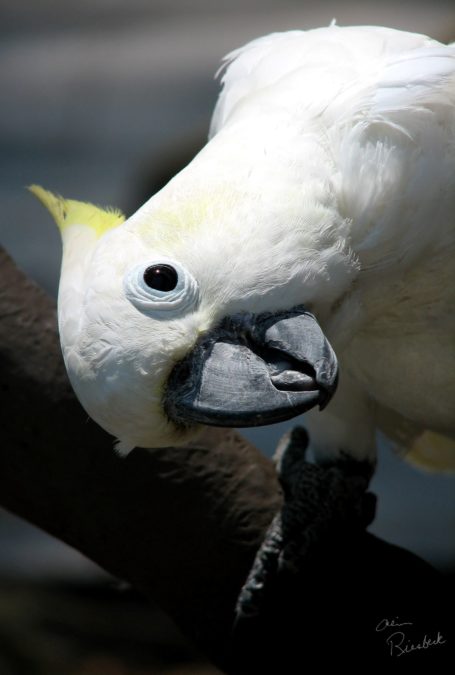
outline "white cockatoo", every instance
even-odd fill
[[[382,431],[416,462],[441,470],[455,465],[455,118],[455,45],[444,45],[426,36],[379,27],[330,27],[271,34],[250,43],[225,57],[221,92],[211,122],[210,140],[192,162],[130,217],[56,196],[34,185],[31,189],[51,211],[62,232],[64,250],[58,303],[60,336],[68,375],[83,406],[102,427],[119,439],[119,449],[179,445],[195,437],[202,425],[253,426],[285,420],[307,411],[304,419],[314,456],[322,461],[344,454],[374,463],[376,431]]]

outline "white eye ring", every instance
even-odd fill
[[[181,315],[185,310],[195,306],[199,298],[199,291],[197,283],[193,276],[177,262],[163,256],[158,259],[146,260],[136,265],[126,273],[123,283],[124,292],[129,301],[141,312],[156,318],[166,319]],[[151,266],[171,266],[177,274],[177,282],[175,288],[169,291],[158,290],[147,285],[144,279],[144,273]]]

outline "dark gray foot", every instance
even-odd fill
[[[366,491],[374,468],[369,462],[359,462],[347,457],[323,465],[311,463],[305,459],[309,436],[303,427],[296,427],[285,440],[284,445],[279,451],[277,467],[284,498],[282,510],[274,519],[267,532],[263,544],[259,550],[248,578],[239,595],[236,610],[236,628],[247,619],[252,619],[266,613],[269,594],[276,593],[277,582],[300,574],[320,555],[327,543],[344,532],[362,531],[373,521],[375,513],[375,495]]]

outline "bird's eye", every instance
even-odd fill
[[[176,288],[178,281],[178,274],[173,266],[166,264],[158,264],[147,267],[143,275],[144,280],[147,286],[153,289],[165,292],[170,292]]]
[[[186,311],[195,307],[198,301],[199,293],[197,282],[187,269],[175,261],[162,258],[158,260],[146,261],[135,266],[126,273],[123,283],[124,292],[129,301],[141,312],[159,319],[167,319],[180,316]]]

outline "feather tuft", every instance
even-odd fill
[[[54,194],[38,185],[32,185],[27,188],[49,211],[53,217],[63,235],[64,230],[71,225],[85,225],[93,229],[96,233],[97,237],[101,237],[106,232],[116,227],[125,221],[125,216],[120,210],[113,208],[101,208],[92,204],[70,199],[66,199],[59,195]]]

